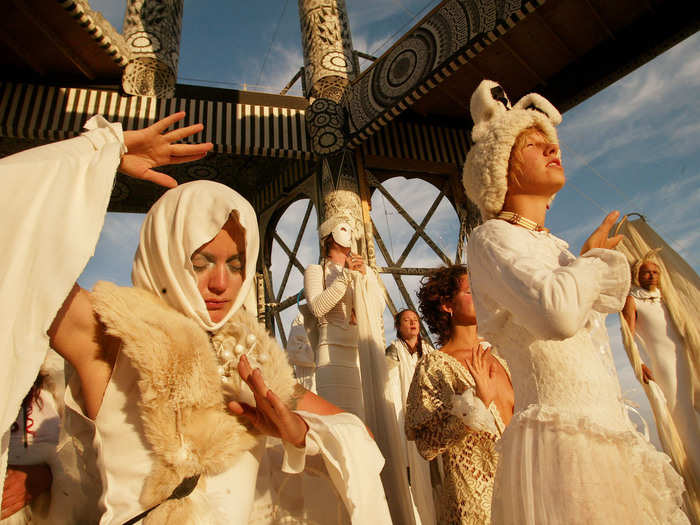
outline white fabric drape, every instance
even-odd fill
[[[700,303],[700,279],[684,260],[663,241],[643,219],[628,221],[623,219],[616,230],[626,236],[617,249],[625,254],[631,265],[654,249],[662,248],[654,257],[654,263],[661,267],[660,284],[671,319],[682,338],[683,353],[676,355],[676,359],[685,359],[685,366],[679,366],[678,370],[687,370],[691,384],[691,401],[695,413],[686,416],[690,418],[697,417],[700,401],[700,386],[698,380],[698,356],[700,339],[698,335],[697,314]],[[643,380],[641,355],[630,329],[624,317],[620,313],[620,320],[623,343],[636,377],[641,383],[650,402],[663,448],[671,458],[676,469],[683,476],[687,492],[684,496],[689,517],[696,525],[700,525],[700,481],[689,460],[687,446],[697,447],[698,443],[684,443],[669,410],[669,406],[661,388],[653,380],[645,384]]]
[[[132,269],[132,280],[135,286],[148,290],[164,300],[175,309],[198,322],[202,328],[208,331],[217,331],[242,306],[253,290],[253,285],[259,245],[259,239],[256,214],[248,201],[229,187],[210,181],[193,181],[179,186],[166,192],[151,208],[142,226],[139,243]],[[233,209],[237,211],[239,221],[245,232],[245,273],[241,290],[226,316],[217,323],[212,322],[197,286],[197,281],[190,258],[195,251],[215,237],[227,221]]]
[[[0,175],[5,191],[0,193],[0,208],[3,218],[0,233],[0,248],[6,256],[0,283],[0,400],[0,428],[7,432],[19,409],[21,401],[34,381],[48,349],[47,331],[60,307],[94,251],[103,223],[116,170],[124,148],[121,124],[111,124],[101,117],[93,117],[85,126],[89,131],[78,137],[15,154],[0,160]],[[0,467],[0,482],[4,481],[9,435],[3,434]]]
[[[406,471],[401,466],[403,462],[401,457],[403,449],[402,441],[403,429],[399,429],[390,396],[387,390],[389,382],[386,363],[382,316],[385,305],[383,292],[375,275],[369,275],[369,268],[367,276],[352,271],[354,295],[354,308],[357,319],[359,356],[366,418],[365,421],[373,433],[386,462],[382,477],[390,510],[395,523],[408,524],[415,523]]]

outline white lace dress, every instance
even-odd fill
[[[622,253],[596,248],[577,258],[569,252],[567,243],[545,232],[535,232],[498,220],[490,220],[472,232],[468,246],[471,283],[481,334],[497,346],[510,367],[515,395],[515,414],[500,442],[501,457],[494,487],[492,522],[499,524],[652,524],[689,523],[680,507],[683,486],[668,457],[652,448],[633,428],[624,411],[618,379],[608,352],[601,352],[591,338],[590,325],[598,314],[621,310],[629,288],[629,268]]]

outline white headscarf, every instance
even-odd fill
[[[212,181],[194,181],[179,186],[166,192],[150,209],[142,226],[139,245],[135,257],[132,270],[132,279],[134,286],[148,290],[162,298],[171,306],[185,315],[195,320],[207,331],[217,331],[255,292],[253,285],[259,246],[259,239],[256,215],[250,203],[239,194],[227,186]],[[241,289],[227,315],[217,323],[212,322],[204,301],[198,289],[196,277],[190,258],[196,250],[213,239],[227,221],[233,210],[238,211],[238,219],[244,230],[245,240],[245,273]]]

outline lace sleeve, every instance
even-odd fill
[[[426,459],[430,460],[439,455],[451,446],[464,438],[468,431],[467,427],[460,419],[451,412],[455,393],[451,382],[446,375],[444,370],[438,366],[439,362],[428,355],[420,361],[415,373],[408,393],[406,410],[405,427],[406,434],[409,440],[414,440],[419,453]]]
[[[342,275],[335,279],[331,285],[324,290],[323,285],[324,274],[323,269],[320,265],[310,265],[306,270],[304,274],[304,287],[305,295],[308,305],[315,317],[320,318],[326,315],[344,296],[350,280],[348,274],[345,270]]]

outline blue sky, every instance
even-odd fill
[[[574,254],[610,209],[643,213],[654,228],[698,271],[700,258],[700,55],[700,34],[696,34],[566,113],[559,131],[568,183],[557,197],[547,220],[552,232],[568,241]],[[277,93],[303,64],[296,2],[264,0],[253,2],[210,1],[202,2],[185,1],[179,72],[179,82]],[[402,33],[439,2],[396,0],[348,0],[348,8],[355,49],[379,55]],[[142,215],[109,213],[95,256],[79,281],[88,288],[98,279],[108,279],[124,285],[130,284],[130,268]],[[399,255],[412,233],[407,224],[378,192],[374,192],[372,215],[379,231],[395,258]],[[393,178],[385,186],[419,223],[438,191],[427,183]],[[648,422],[653,422],[644,394],[634,378],[621,345],[617,317],[609,315],[608,324],[615,360],[625,396],[639,405]],[[428,224],[428,233],[449,256],[455,255],[457,224],[455,212],[445,200]],[[306,203],[298,201],[282,216],[278,231],[287,244],[292,244]],[[117,0],[90,0],[93,8],[101,11],[117,29],[121,29],[125,2]],[[313,214],[298,257],[304,265],[316,262],[318,255]],[[411,253],[404,266],[434,266],[440,263],[421,239]],[[278,245],[274,245],[272,275],[279,282],[287,260]],[[302,275],[294,269],[283,298],[302,288]],[[398,307],[404,306],[392,281],[384,280]],[[405,281],[414,298],[419,279],[410,276]],[[296,313],[291,309],[282,316],[287,326]],[[386,315],[387,337],[394,336]],[[299,85],[290,93],[299,94]],[[379,255],[378,265],[385,264]]]

